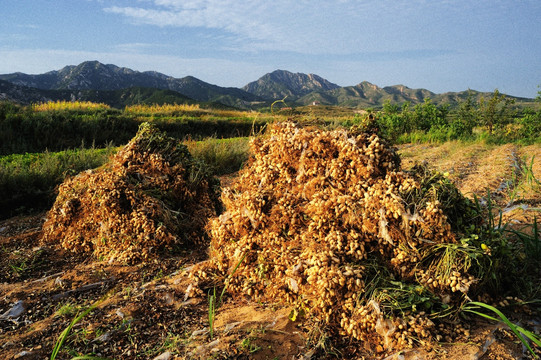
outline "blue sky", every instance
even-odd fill
[[[436,93],[472,89],[488,92],[498,88],[501,92],[516,96],[535,97],[541,83],[541,0],[533,0],[276,0],[270,1],[248,0],[0,0],[0,73],[22,72],[35,74],[58,69],[88,60],[96,60],[141,71],[153,70],[177,77],[191,75],[215,85],[240,87],[276,69],[316,74],[342,86],[355,85],[365,80],[380,86],[402,84],[412,88],[425,88]]]

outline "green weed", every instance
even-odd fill
[[[209,307],[208,311],[209,329],[209,335],[212,340],[214,336],[214,323],[216,312],[216,287],[214,287],[211,295],[209,291]]]
[[[43,264],[41,255],[43,254],[43,250],[34,251],[29,257],[16,250],[12,255],[16,256],[8,261],[8,265],[12,272],[15,277],[20,278],[28,277],[31,272]]]
[[[164,351],[178,352],[183,347],[184,347],[187,341],[186,336],[177,335],[170,333],[166,336],[166,337],[164,341],[160,350],[160,352]]]
[[[64,304],[56,311],[56,315],[66,317],[72,316],[79,312],[79,307],[69,302]]]
[[[212,173],[218,176],[233,173],[239,170],[248,159],[249,151],[249,138],[234,138],[226,139],[208,138],[202,141],[198,141],[188,140],[183,143],[187,146],[189,151],[195,159],[201,161],[209,166]]]
[[[513,204],[519,195],[524,196],[530,192],[535,193],[539,192],[541,189],[541,181],[535,177],[533,170],[535,155],[530,160],[524,159],[517,159],[515,165],[515,170],[509,183],[510,187],[509,197],[510,199],[509,204]]]
[[[480,302],[469,302],[462,307],[462,311],[472,313],[490,320],[505,323],[528,350],[534,358],[538,359],[539,358],[530,345],[529,340],[535,344],[536,346],[541,348],[541,339],[531,332],[513,323],[498,309],[490,305]],[[481,309],[489,310],[497,315],[499,319],[481,312]]]
[[[22,274],[28,270],[28,265],[26,262],[26,260],[22,260],[16,264],[9,264],[10,267],[13,273],[18,277],[22,276]]]
[[[243,340],[240,345],[241,347],[242,348],[246,350],[250,353],[254,353],[260,350],[262,348],[253,342],[257,339],[256,338],[251,336],[249,336],[244,339]]]
[[[102,302],[103,302],[107,296],[95,302],[90,306],[83,311],[78,314],[70,323],[66,329],[62,332],[56,342],[50,357],[50,360],[54,360],[57,358],[58,354],[63,347],[70,333],[74,326],[78,323],[86,316],[90,313]],[[105,360],[107,359],[92,356],[90,355],[85,355],[72,358],[72,360],[78,359],[97,360]]]

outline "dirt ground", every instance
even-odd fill
[[[143,265],[125,266],[103,262],[40,244],[41,230],[46,214],[40,213],[31,216],[8,219],[0,222],[0,359],[50,359],[56,341],[79,313],[93,304],[97,307],[73,326],[56,359],[70,359],[77,355],[92,354],[99,357],[113,359],[300,359],[344,358],[387,359],[512,359],[529,358],[521,344],[505,326],[473,318],[462,331],[452,331],[452,337],[433,344],[421,346],[394,354],[381,355],[374,349],[365,349],[362,343],[345,339],[340,343],[332,343],[324,337],[325,331],[314,326],[307,319],[299,318],[292,322],[291,309],[278,304],[256,303],[224,293],[223,305],[216,309],[212,334],[210,334],[208,294],[190,297],[189,267],[207,258],[206,248],[188,249],[183,253]],[[506,209],[505,221],[514,221],[515,226],[531,223],[539,214],[541,194],[525,185],[514,191],[517,159],[527,159],[537,155],[531,169],[536,179],[541,179],[541,147],[463,145],[448,143],[443,145],[407,145],[400,148],[404,169],[424,160],[448,175],[466,195],[484,197],[488,188],[499,206]],[[524,327],[540,334],[541,320],[538,314],[519,313],[509,314]]]
[[[533,145],[521,147],[513,144],[500,145],[464,144],[460,142],[449,142],[440,145],[426,144],[408,144],[398,147],[404,169],[408,169],[417,163],[427,162],[431,167],[448,174],[449,179],[454,183],[463,194],[472,199],[476,196],[481,199],[486,198],[488,192],[499,208],[503,210],[503,220],[507,222],[511,221],[517,226],[524,224],[532,224],[535,215],[539,218],[541,199],[540,187],[530,183],[527,178],[529,174],[541,182],[541,146]]]

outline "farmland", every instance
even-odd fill
[[[360,114],[346,109],[306,108],[265,113],[202,109],[195,105],[127,108],[123,111],[88,104],[69,109],[69,103],[32,108],[3,104],[2,172],[0,188],[4,204],[0,226],[0,353],[5,358],[48,358],[57,344],[58,360],[87,355],[109,359],[198,358],[383,358],[395,354],[394,358],[512,358],[532,356],[504,324],[478,316],[475,311],[498,317],[492,311],[471,304],[473,300],[496,307],[539,340],[540,257],[539,212],[541,205],[541,147],[537,131],[539,111],[524,112],[509,119],[488,118],[466,106],[452,117],[428,102],[413,110],[386,107],[380,112]],[[162,178],[177,179],[172,169],[191,169],[186,184],[212,184],[212,177],[220,178],[223,203],[206,226],[199,224],[198,241],[139,250],[123,257],[104,248],[94,253],[58,245],[69,237],[74,245],[90,228],[89,221],[75,222],[61,201],[54,203],[58,190],[67,198],[83,201],[91,210],[75,214],[99,215],[98,242],[105,237],[105,225],[113,191],[84,190],[121,175],[133,209],[153,208],[154,197],[166,206],[159,227],[175,219],[183,225],[207,202],[191,198],[190,208],[174,211],[168,197],[178,191],[163,187]],[[191,157],[181,162],[175,146],[136,145],[142,123],[151,124],[184,145]],[[469,253],[462,262],[447,261],[454,277],[432,280],[440,273],[433,267],[442,254],[431,251],[430,241]],[[108,237],[109,241],[136,234],[146,235],[140,226],[124,226]],[[411,232],[414,245],[407,249],[396,245],[402,230]],[[355,243],[356,255],[340,252],[342,245],[330,245],[342,235],[348,245]],[[169,157],[163,164],[148,154],[155,149]],[[158,132],[147,140],[151,144],[165,136]],[[58,238],[47,235],[63,228]],[[531,340],[532,351],[539,353],[539,347]],[[71,180],[74,185],[53,189]],[[272,247],[285,246],[279,255]],[[182,179],[173,182],[184,189]],[[123,152],[128,142],[132,153]],[[400,197],[408,204],[393,201]]]

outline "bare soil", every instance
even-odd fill
[[[56,248],[42,245],[39,241],[46,213],[23,217],[0,221],[0,359],[48,359],[59,337],[80,311],[98,302],[97,307],[73,327],[56,359],[67,359],[84,354],[113,359],[315,359],[327,358],[404,359],[514,359],[529,358],[521,344],[505,326],[473,318],[464,331],[453,331],[451,323],[450,337],[438,343],[429,344],[391,355],[378,353],[377,349],[366,349],[361,342],[345,339],[334,343],[324,338],[325,330],[314,327],[307,318],[299,317],[293,322],[290,317],[291,309],[274,304],[253,303],[243,298],[232,298],[226,292],[222,305],[216,311],[212,337],[209,328],[209,289],[201,295],[190,297],[188,271],[192,265],[207,259],[206,247],[188,249],[183,253],[157,260],[143,265],[129,266],[97,261],[87,256],[76,255]],[[512,145],[488,147],[479,144],[468,146],[449,143],[444,145],[408,145],[400,148],[404,169],[424,159],[441,171],[446,172],[464,193],[484,197],[488,188],[501,207],[520,206],[505,212],[506,221],[514,221],[515,227],[531,223],[539,214],[541,193],[525,188],[512,198],[508,184],[515,170],[514,164],[517,158],[534,156],[541,160],[541,146],[519,147]],[[507,314],[524,327],[539,333],[541,321],[539,314],[529,313],[527,309]],[[536,161],[532,169],[537,178],[541,179],[541,161]]]

